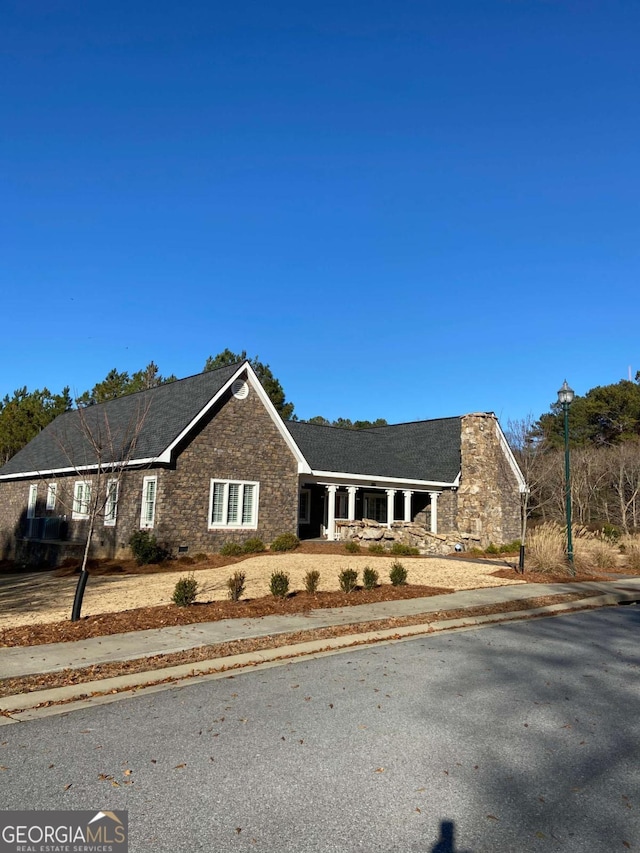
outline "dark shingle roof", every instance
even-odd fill
[[[103,404],[87,407],[80,412],[75,410],[59,416],[5,464],[0,470],[0,476],[83,467],[97,462],[96,452],[86,434],[100,439],[104,448],[102,462],[157,458],[182,432],[238,370],[241,364],[235,364],[112,400]],[[127,446],[140,422],[135,449],[128,453]]]
[[[447,418],[356,430],[338,428],[298,422],[285,423],[312,470],[330,471],[371,476],[452,483],[459,473],[461,465],[460,445],[461,433],[461,417]]]

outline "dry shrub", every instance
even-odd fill
[[[555,573],[566,569],[566,553],[565,548],[566,540],[565,529],[553,522],[548,522],[531,529],[527,538],[527,562],[529,567],[540,572]]]
[[[640,536],[627,535],[622,538],[621,543],[625,556],[626,568],[631,571],[640,571]]]
[[[619,549],[609,541],[591,533],[584,533],[578,531],[574,539],[574,560],[577,571],[585,573],[595,570],[611,570],[616,568]]]

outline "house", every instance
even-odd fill
[[[424,532],[424,551],[432,541],[449,550],[455,542],[485,545],[518,539],[520,495],[526,485],[494,414],[484,413],[373,428],[359,431],[282,420],[247,361],[61,415],[0,469],[0,558],[54,564],[78,551],[86,537],[92,499],[101,494],[92,541],[94,556],[113,556],[126,553],[130,536],[139,529],[149,530],[173,553],[217,552],[224,543],[258,537],[267,543],[283,532],[297,533],[302,538],[402,538],[407,530]]]

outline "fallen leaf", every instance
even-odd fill
[[[334,706],[333,703],[329,703],[329,706],[327,706],[331,709],[333,709]]]
[[[111,784],[112,784],[113,787],[120,787],[120,785],[116,780],[112,780]]]
[[[384,772],[384,768],[382,767],[380,767],[375,770],[376,773],[382,773]]]
[[[498,818],[492,814],[488,814],[486,817],[489,819],[497,821],[500,819]]]
[[[242,829],[241,827],[236,827],[236,833],[239,834],[241,833]]]
[[[64,787],[64,791],[65,791],[69,790],[72,786],[72,783],[70,783],[65,786]]]
[[[182,769],[186,767],[186,763],[182,763],[175,766],[174,769]]]
[[[133,771],[130,769],[128,769],[124,771],[124,775],[127,776],[133,775],[132,774]]]

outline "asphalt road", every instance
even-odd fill
[[[435,636],[355,651],[236,676],[0,729],[0,808],[128,809],[131,853],[142,851],[267,851],[271,853],[353,851],[372,853],[522,853],[554,850],[599,853],[640,849],[640,608],[632,606]]]

